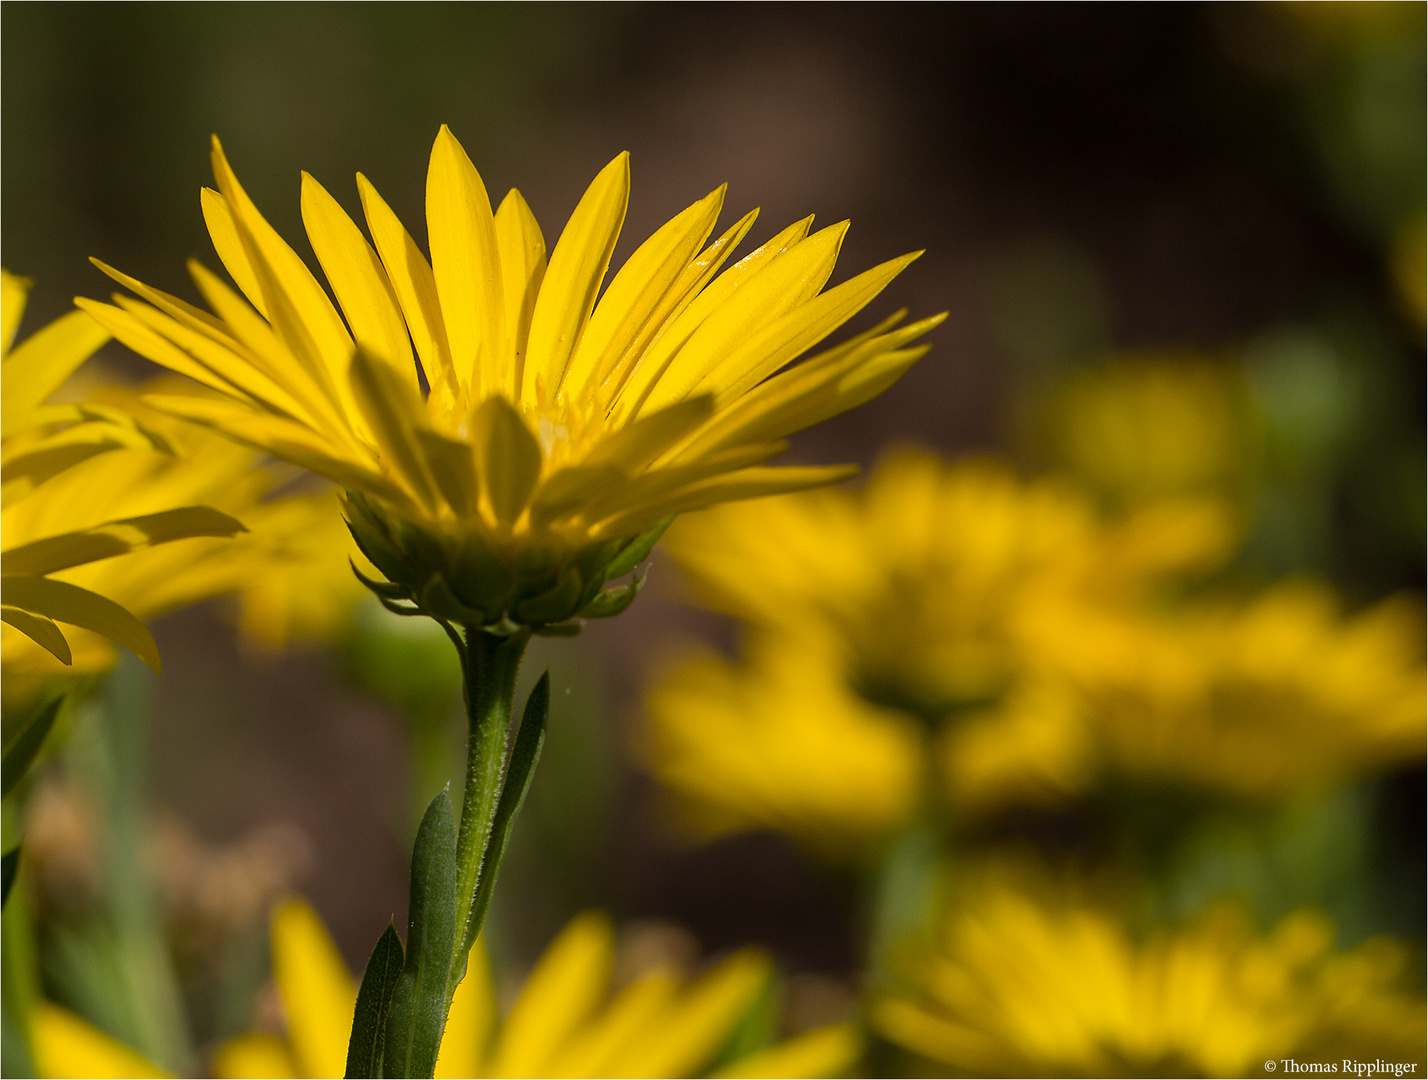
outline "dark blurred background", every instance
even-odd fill
[[[1424,203],[1424,4],[1340,5],[1042,4],[47,4],[10,1],[1,10],[0,132],[4,265],[36,280],[32,325],[108,288],[89,255],[192,299],[183,257],[214,263],[197,205],[215,132],[257,204],[305,256],[297,202],[299,169],[311,171],[355,214],[354,171],[366,172],[421,243],[426,157],[439,124],[451,124],[496,196],[519,185],[552,242],[590,177],[621,149],[633,153],[633,199],[616,262],[667,217],[726,180],[732,211],[762,206],[756,238],[805,215],[854,221],[835,280],[912,248],[928,251],[867,313],[951,311],[927,358],[884,397],[795,441],[797,459],[870,463],[888,442],[911,439],[950,452],[991,449],[1041,467],[1025,404],[1063,372],[1112,352],[1195,350],[1215,358],[1309,341],[1353,372],[1355,404],[1327,475],[1320,542],[1260,546],[1258,573],[1327,573],[1356,604],[1423,583],[1423,327],[1401,269]],[[494,947],[519,969],[583,905],[681,923],[710,950],[752,940],[772,946],[792,971],[847,975],[857,963],[857,888],[772,836],[739,837],[692,851],[669,833],[628,750],[644,681],[677,640],[728,631],[678,605],[678,585],[657,557],[650,587],[627,616],[533,654],[527,673],[554,664],[553,740],[496,901]],[[311,868],[301,882],[357,968],[387,917],[406,906],[405,744],[395,713],[364,692],[336,651],[261,657],[242,652],[216,609],[177,614],[156,628],[165,659],[153,751],[153,798],[210,843],[229,842],[270,821],[295,824],[312,842]],[[1418,770],[1391,781],[1403,851],[1422,853],[1423,783]]]

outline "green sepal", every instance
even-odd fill
[[[348,529],[360,551],[391,581],[413,587],[418,583],[412,568],[378,521],[368,512],[360,495],[348,492],[346,520]]]
[[[534,624],[560,622],[569,618],[575,613],[584,584],[578,568],[573,565],[567,567],[555,585],[544,593],[524,601],[517,605],[512,614],[516,621],[529,625]]]
[[[0,856],[0,909],[6,904],[17,874],[21,850],[21,846],[17,844],[15,848]]]
[[[628,542],[608,565],[605,574],[606,581],[613,580],[633,571],[648,557],[655,544],[674,519],[673,515],[659,522],[649,530]]]
[[[12,736],[7,733],[3,750],[3,760],[0,764],[0,785],[3,789],[2,795],[7,797],[25,774],[38,755],[58,715],[65,698],[63,694],[40,708],[31,716],[19,724]]]
[[[394,926],[390,922],[370,955],[357,996],[345,1072],[345,1078],[378,1078],[382,1076],[388,1017],[399,977],[404,966],[404,950]]]
[[[462,602],[486,613],[483,622],[497,621],[511,599],[517,582],[511,570],[480,536],[473,533],[465,539],[453,562],[451,572],[447,575],[449,587]]]
[[[479,933],[489,906],[497,875],[516,817],[529,789],[545,740],[549,713],[550,679],[548,670],[539,679],[529,695],[511,753],[489,839],[482,859],[477,888],[467,922],[461,957],[467,956]],[[464,971],[464,959],[461,970],[453,971],[452,992],[459,983]]]
[[[449,1000],[447,989],[456,930],[456,839],[453,809],[445,789],[432,800],[419,828],[412,856],[408,927],[404,963],[392,996],[385,1037],[383,1075],[390,1077],[432,1077],[441,1043]]]
[[[620,614],[631,605],[644,584],[646,577],[642,576],[634,579],[628,584],[603,591],[581,609],[577,614],[583,618],[609,618]]]
[[[435,574],[422,589],[417,602],[426,611],[433,615],[451,622],[467,625],[483,625],[493,620],[484,611],[467,606],[458,599],[441,576]]]
[[[577,637],[584,627],[583,620],[571,620],[555,623],[542,624],[531,629],[534,635],[545,637]]]
[[[363,585],[381,599],[398,600],[406,600],[410,598],[410,591],[407,587],[390,582],[379,582],[365,576],[357,567],[354,561],[349,556],[349,563],[355,575]]]
[[[410,606],[403,605],[380,596],[377,596],[378,601],[385,609],[394,614],[405,617],[416,616],[428,616],[428,612],[422,608],[414,605]]]

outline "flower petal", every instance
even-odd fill
[[[0,368],[0,431],[7,431],[30,410],[38,406],[111,336],[108,332],[84,311],[73,311],[56,320],[29,337],[6,356]]]
[[[5,576],[3,589],[6,603],[33,614],[93,631],[129,649],[158,674],[161,670],[161,664],[156,644],[145,625],[122,606],[105,597],[70,583],[39,576]]]
[[[526,202],[517,190],[511,189],[495,214],[495,225],[505,302],[505,324],[511,339],[514,358],[513,364],[502,372],[499,390],[514,401],[519,396],[531,322],[537,297],[547,268],[545,242],[539,226]]]
[[[624,152],[603,168],[583,195],[555,247],[533,312],[520,400],[528,405],[541,406],[553,400],[588,322],[624,220],[629,198],[629,154]]]

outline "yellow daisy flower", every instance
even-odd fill
[[[372,244],[316,179],[303,174],[303,223],[338,305],[249,200],[215,139],[212,159],[218,188],[201,196],[210,235],[238,293],[194,261],[189,268],[213,315],[103,267],[141,298],[79,304],[135,351],[218,390],[229,400],[164,399],[159,407],[327,476],[347,488],[349,521],[365,552],[390,580],[381,593],[463,626],[515,627],[607,614],[629,602],[633,589],[599,598],[607,579],[629,571],[648,548],[635,539],[683,509],[836,481],[850,474],[842,467],[764,468],[788,434],[864,401],[885,389],[926,350],[909,346],[941,317],[894,329],[900,315],[796,366],[787,366],[865,306],[915,255],[894,259],[825,291],[847,223],[809,234],[810,218],[786,228],[722,274],[717,273],[754,221],[752,212],[707,245],[725,197],[722,187],[677,215],[639,248],[599,295],[629,200],[629,165],[623,153],[601,171],[581,200],[547,261],[543,235],[520,193],[512,191],[493,214],[480,175],[445,126],[434,144],[426,186],[430,263],[365,177],[357,179]]]
[[[737,952],[690,982],[676,969],[661,965],[643,973],[611,996],[610,983],[615,951],[615,931],[606,916],[588,912],[572,921],[543,954],[506,1016],[500,1018],[482,941],[473,949],[469,977],[463,982],[452,1005],[435,1073],[438,1078],[487,1077],[669,1077],[702,1075],[730,1039],[739,1021],[765,988],[772,972],[767,958],[752,948]],[[218,1077],[342,1077],[357,988],[316,913],[299,900],[278,907],[272,925],[274,976],[287,1016],[287,1038],[252,1032],[229,1041],[218,1050],[213,1067]],[[742,1057],[714,1076],[805,1077],[835,1075],[852,1065],[862,1048],[850,1027],[838,1026],[816,1030]]]
[[[165,507],[203,505],[247,523],[249,529],[232,539],[194,538],[181,545],[153,546],[55,571],[50,579],[111,599],[141,621],[214,596],[237,594],[244,637],[274,648],[292,639],[325,637],[363,595],[346,557],[361,559],[336,514],[337,500],[332,491],[275,495],[292,480],[294,469],[263,462],[258,454],[198,428],[147,409],[134,391],[92,379],[80,384],[88,408],[129,416],[168,448],[124,447],[82,460],[3,512],[7,552],[33,550],[32,541],[55,536],[90,535],[114,519],[159,515]],[[0,640],[6,705],[35,698],[56,678],[100,673],[113,665],[114,650],[107,637],[83,628],[68,632],[68,663],[7,626]]]
[[[192,537],[231,537],[244,527],[229,515],[182,498],[127,501],[109,498],[101,474],[108,471],[115,452],[127,447],[171,450],[164,440],[120,410],[98,404],[46,403],[51,396],[110,336],[82,311],[66,315],[12,348],[28,294],[29,282],[0,269],[0,485],[4,485],[0,527],[5,537],[0,569],[3,574],[3,603],[0,607],[6,641],[21,635],[53,655],[63,665],[73,664],[70,642],[56,623],[79,627],[129,648],[157,671],[161,662],[152,637],[136,615],[106,595],[69,580],[76,570],[144,548]],[[88,480],[74,487],[74,478],[82,473]]]
[[[1218,909],[1185,928],[1137,937],[1113,911],[1089,902],[1045,898],[995,879],[964,890],[964,899],[947,912],[933,947],[904,955],[903,984],[883,991],[872,1006],[872,1024],[882,1035],[962,1076],[1244,1076],[1261,1074],[1266,1060],[1335,1061],[1345,1056],[1422,1062],[1424,1054],[1423,1004],[1398,988],[1406,955],[1396,943],[1376,938],[1348,952],[1332,951],[1333,928],[1324,916],[1307,910],[1288,915],[1268,935],[1258,935],[1237,909]]]

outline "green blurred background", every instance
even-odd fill
[[[1328,576],[1357,604],[1424,584],[1424,354],[1423,350],[1424,4],[1262,5],[51,4],[10,1],[0,11],[0,207],[6,267],[34,278],[32,326],[107,288],[90,254],[186,297],[185,255],[213,262],[197,205],[215,132],[257,204],[305,256],[296,193],[305,168],[355,211],[354,171],[370,176],[420,242],[426,154],[441,122],[464,142],[494,195],[519,185],[552,238],[594,172],[621,149],[633,153],[633,199],[616,263],[672,213],[727,179],[732,208],[761,205],[763,230],[815,212],[823,222],[853,219],[838,278],[912,248],[928,250],[874,310],[952,311],[928,358],[880,400],[794,440],[795,459],[870,463],[889,441],[913,440],[950,453],[993,448],[1037,471],[1051,463],[1038,411],[1056,385],[1111,353],[1193,351],[1237,360],[1274,432],[1242,572],[1255,581],[1304,570]],[[216,609],[177,614],[155,628],[165,659],[151,741],[150,798],[207,845],[231,844],[275,823],[295,828],[305,852],[294,883],[314,899],[355,969],[388,917],[405,909],[409,776],[439,774],[454,744],[454,670],[433,670],[414,706],[411,674],[430,656],[419,641],[406,668],[389,678],[363,647],[271,657],[244,654]],[[531,657],[528,674],[551,662],[556,693],[550,747],[498,893],[493,947],[520,969],[576,910],[591,904],[688,927],[708,950],[751,941],[768,944],[791,970],[846,977],[858,966],[858,888],[773,835],[742,836],[692,850],[672,837],[627,750],[643,684],[676,640],[730,636],[726,625],[678,604],[679,585],[657,556],[650,588],[626,616]],[[1424,777],[1418,766],[1382,781],[1371,812],[1386,862],[1401,870],[1406,931],[1422,928]],[[401,710],[430,716],[425,765],[401,733]]]

